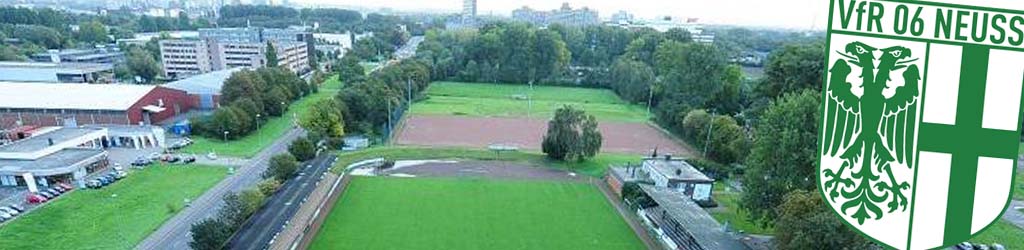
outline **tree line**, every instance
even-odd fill
[[[271,197],[281,188],[284,183],[292,178],[297,174],[301,162],[309,161],[315,157],[316,149],[312,142],[307,137],[300,137],[289,144],[288,153],[275,155],[269,160],[268,167],[263,174],[263,180],[258,183],[256,187],[236,193],[229,193],[223,197],[224,204],[218,210],[217,214],[213,217],[205,219],[191,226],[192,238],[188,245],[194,250],[214,250],[230,248],[229,241],[247,222],[251,216],[261,209],[267,199]]]
[[[317,90],[286,69],[275,67],[268,67],[255,70],[244,70],[233,73],[225,82],[222,88],[219,102],[221,106],[209,116],[192,118],[190,121],[193,127],[193,133],[204,137],[231,140],[239,139],[257,130],[257,125],[273,117],[278,117],[284,114],[289,104]]]

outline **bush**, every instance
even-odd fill
[[[273,195],[278,190],[279,190],[282,185],[282,183],[276,179],[272,178],[273,179],[267,179],[262,181],[257,184],[257,190],[265,196],[269,197]]]
[[[289,153],[295,157],[299,161],[307,161],[313,159],[316,155],[316,147],[313,142],[306,137],[300,137],[291,143],[288,148]]]
[[[269,178],[272,177],[283,183],[293,176],[296,172],[298,170],[299,164],[295,157],[289,154],[280,154],[271,158],[270,161],[269,166],[264,175],[265,178]]]

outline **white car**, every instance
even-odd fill
[[[0,218],[9,219],[13,218],[13,215],[10,214],[5,212],[0,212]]]
[[[0,212],[5,212],[13,216],[16,216],[21,213],[16,210],[12,209],[8,207],[0,207]]]

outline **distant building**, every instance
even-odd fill
[[[624,11],[618,11],[620,12],[614,13],[611,17],[611,22],[616,24],[621,23],[629,23],[634,21],[634,15],[628,12]]]
[[[0,81],[27,82],[56,83],[109,83],[113,82],[113,64],[81,63],[54,63],[32,62],[8,62],[0,62]]]
[[[476,16],[477,14],[477,0],[463,0],[462,13],[463,15],[468,16]]]
[[[315,52],[313,34],[300,28],[278,29],[247,28],[232,28],[200,29],[198,39],[176,39],[160,41],[161,53],[165,75],[170,78],[182,78],[220,70],[243,67],[248,68],[261,68],[267,65],[266,55],[268,43],[277,51],[277,64],[298,74],[310,71],[309,62]]]
[[[577,26],[594,25],[600,23],[598,12],[585,7],[580,9],[572,9],[568,3],[564,3],[559,9],[548,11],[537,11],[525,6],[512,12],[513,19],[531,23],[540,26],[547,26],[551,24],[560,24],[570,26]]]
[[[613,18],[613,21],[609,23],[609,25],[627,28],[650,28],[660,32],[664,32],[673,29],[681,29],[687,31],[691,36],[695,42],[709,44],[714,43],[714,34],[711,34],[704,31],[704,25],[696,18],[678,18],[669,16],[665,16],[651,20],[638,20],[634,19],[630,21],[626,21],[625,19],[619,19]]]
[[[115,45],[111,45],[105,47],[89,49],[76,49],[54,50],[33,54],[30,59],[37,62],[41,62],[60,63],[64,62],[73,63],[91,63],[114,64],[122,63],[125,59],[124,53]]]
[[[167,88],[179,90],[186,92],[190,98],[191,106],[203,110],[212,110],[218,108],[219,99],[224,82],[234,73],[243,70],[243,68],[231,68],[197,75],[165,84],[162,86]]]
[[[184,91],[149,85],[107,84],[68,84],[0,82],[0,129],[11,128],[22,126],[68,126],[72,127],[89,124],[112,124],[129,125],[154,124],[186,112],[192,108],[190,99]]]

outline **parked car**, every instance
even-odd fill
[[[13,209],[9,207],[0,207],[0,211],[5,212],[14,216],[16,216],[20,214],[22,212]]]
[[[75,188],[71,185],[66,183],[58,183],[57,186],[59,186],[69,191],[74,189]]]
[[[194,156],[185,156],[182,161],[185,164],[190,164],[195,162],[196,161],[196,157]]]
[[[53,189],[48,189],[43,192],[46,192],[54,196],[55,197],[60,196],[61,194],[61,193]]]
[[[13,218],[14,216],[8,213],[1,211],[0,212],[0,218],[9,219]]]
[[[24,208],[18,205],[9,205],[8,208],[10,208],[19,212],[24,212],[25,210]]]
[[[132,166],[136,166],[138,167],[151,165],[152,164],[152,160],[144,158],[139,158],[137,159],[131,163]]]
[[[116,171],[114,173],[117,179],[121,179],[127,177],[128,175],[128,173],[124,171]]]
[[[53,185],[49,190],[54,191],[54,190],[62,194],[69,191],[57,185]]]
[[[49,199],[44,197],[44,196],[37,194],[30,194],[26,196],[26,201],[32,204],[36,204],[43,203],[47,202]]]
[[[99,180],[93,179],[95,180],[91,180],[86,183],[86,186],[89,188],[97,189],[102,187],[103,185]]]
[[[175,155],[167,154],[169,155],[165,155],[161,160],[168,163],[175,163],[179,161],[180,161],[181,158]]]
[[[37,193],[49,200],[50,199],[52,199],[56,197],[56,195],[54,195],[45,191],[41,191]]]
[[[101,183],[101,186],[105,186],[108,185],[113,182],[113,181],[104,176],[105,177],[100,177],[96,179]]]

